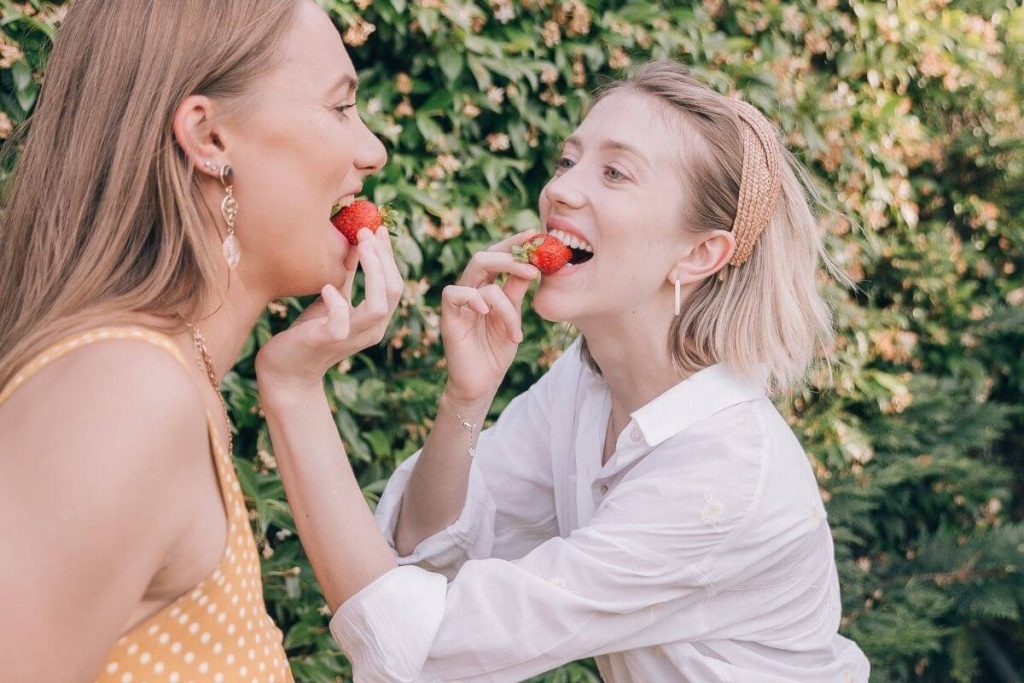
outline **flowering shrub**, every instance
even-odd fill
[[[361,71],[362,114],[390,149],[391,163],[367,188],[375,201],[393,203],[405,228],[397,244],[407,290],[385,343],[343,364],[325,379],[339,427],[371,505],[393,467],[421,444],[429,430],[444,372],[438,329],[439,290],[456,277],[472,252],[515,230],[537,225],[536,201],[560,142],[578,121],[587,93],[609,75],[647,58],[675,57],[722,92],[739,92],[779,122],[787,144],[810,168],[833,211],[822,214],[831,252],[859,287],[853,292],[830,286],[840,328],[831,377],[814,376],[808,388],[778,402],[813,460],[834,531],[844,602],[842,629],[869,653],[877,681],[1011,680],[1024,666],[1024,561],[1022,473],[1024,469],[1024,281],[1024,10],[1013,0],[908,0],[888,3],[853,0],[627,2],[623,0],[324,0]],[[284,328],[304,303],[290,299],[271,304],[225,385],[237,430],[236,457],[263,555],[268,606],[282,627],[298,680],[327,681],[347,678],[349,666],[330,641],[327,610],[295,536],[255,391],[252,354],[274,331]],[[5,138],[32,112],[52,35],[67,4],[0,0],[0,138]],[[569,342],[569,331],[527,315],[525,341],[491,416],[538,377]],[[546,681],[596,680],[591,664],[579,662],[547,676]]]

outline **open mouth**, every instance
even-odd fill
[[[568,264],[574,265],[578,265],[589,261],[594,255],[593,247],[589,243],[582,239],[558,229],[552,229],[547,232],[568,246],[572,254]]]
[[[349,206],[355,201],[355,194],[349,194],[338,198],[332,207],[331,212],[331,217],[334,217],[341,209]]]

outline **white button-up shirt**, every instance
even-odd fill
[[[662,683],[682,681],[858,683],[868,680],[869,663],[855,644],[837,634],[841,609],[832,540],[815,479],[803,450],[759,383],[717,364],[691,376],[634,413],[606,464],[601,461],[611,404],[607,383],[583,364],[574,345],[532,389],[512,401],[493,428],[481,434],[472,466],[465,507],[454,525],[422,541],[409,557],[344,603],[330,622],[333,634],[354,665],[355,681],[519,681],[579,658],[596,657],[601,674],[608,683]],[[377,520],[392,543],[403,493],[418,453],[396,470],[377,509]]]

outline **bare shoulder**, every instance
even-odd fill
[[[0,443],[6,442],[0,452],[49,454],[40,459],[61,458],[59,462],[48,463],[72,470],[78,467],[118,467],[126,476],[137,470],[159,475],[163,466],[181,465],[178,455],[184,446],[198,446],[199,453],[205,453],[206,426],[205,409],[195,379],[178,360],[166,350],[141,340],[113,339],[85,345],[53,361],[24,383],[0,409]],[[66,459],[60,455],[74,453],[76,457]]]

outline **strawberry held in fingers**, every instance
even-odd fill
[[[367,199],[357,199],[349,205],[344,207],[336,207],[338,210],[332,214],[331,222],[348,240],[351,245],[358,244],[358,231],[365,227],[374,233],[382,224],[390,227],[387,207],[379,208]]]
[[[562,241],[550,234],[544,233],[531,238],[521,245],[517,245],[512,248],[512,253],[516,260],[534,265],[543,274],[551,274],[559,270],[568,263],[572,255],[571,250]]]

